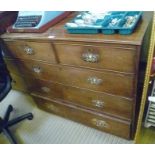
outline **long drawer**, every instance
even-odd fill
[[[102,113],[106,113],[117,116],[118,117],[131,120],[132,114],[132,107],[134,103],[134,101],[130,99],[124,98],[117,96],[112,95],[103,93],[99,93],[92,91],[77,88],[64,85],[41,80],[37,79],[29,79],[28,77],[27,81],[27,85],[29,90],[29,92],[53,99],[54,98],[64,100],[73,104],[84,106],[84,108],[88,108],[92,110],[96,110],[98,112]]]
[[[114,72],[102,72],[91,70],[79,68],[69,67],[58,65],[54,65],[38,62],[40,61],[23,61],[19,60],[17,63],[17,67],[18,66],[20,71],[26,76],[31,76],[37,78],[60,83],[72,86],[89,89],[101,92],[104,92],[121,96],[129,97],[133,97],[135,93],[134,91],[135,89],[135,77],[130,75],[113,73]]]
[[[78,122],[83,123],[86,125],[93,127],[102,131],[106,131],[106,132],[110,133],[126,138],[130,139],[130,122],[121,120],[101,114],[96,113],[85,109],[64,103],[55,101],[50,101],[49,99],[45,98],[44,99],[34,96],[34,100],[35,100],[39,107],[45,110],[64,117]]]
[[[56,63],[55,55],[52,46],[52,44],[48,42],[41,42],[23,41],[7,41],[5,42],[7,50],[5,50],[4,55],[6,57],[14,58],[25,59],[32,59],[46,61],[49,63]]]
[[[135,73],[136,72],[137,62],[138,55],[139,53],[134,46],[128,46],[130,45],[124,46],[117,45],[111,44],[105,44],[98,46],[97,45],[92,43],[87,45],[88,44],[83,44],[67,43],[69,44],[63,43],[55,43],[54,46],[58,55],[60,63],[63,64],[77,66],[82,66],[99,69],[105,69],[123,72]]]

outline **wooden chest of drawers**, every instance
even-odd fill
[[[137,89],[138,71],[140,54],[143,38],[148,24],[145,20],[145,15],[135,32],[131,36],[111,35],[105,35],[101,34],[93,35],[83,35],[67,34],[63,27],[66,22],[75,15],[73,14],[66,19],[44,33],[40,34],[15,33],[5,34],[0,37],[3,39],[3,47],[4,57],[13,79],[14,88],[31,94],[39,107],[43,109],[78,122],[80,122],[87,125],[128,139],[133,138],[134,133],[134,129],[136,125],[136,112],[135,108],[137,104],[136,98],[137,96]]]

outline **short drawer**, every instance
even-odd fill
[[[39,107],[45,110],[53,113],[64,117],[78,122],[82,123],[91,127],[93,127],[99,130],[107,132],[121,137],[129,139],[130,137],[130,122],[126,121],[125,121],[111,117],[110,117],[106,115],[95,113],[89,110],[83,109],[75,106],[60,102],[55,101],[51,101],[44,98],[44,99],[39,98],[34,96],[34,99]]]
[[[118,117],[131,120],[132,118],[132,107],[134,103],[134,100],[108,94],[103,93],[99,93],[92,91],[64,85],[41,80],[37,79],[25,79],[27,80],[27,84],[29,91],[29,92],[53,99],[53,98],[63,100],[71,103],[76,105],[83,106],[86,108],[97,111],[101,113],[107,113],[111,115],[116,115],[114,116]]]
[[[117,95],[129,97],[133,97],[135,92],[135,77],[131,75],[112,73],[114,72],[102,72],[80,68],[66,67],[59,65],[53,65],[42,63],[38,61],[21,61],[17,63],[17,64],[21,72],[26,76],[33,76],[33,77],[45,80],[52,81],[72,86],[80,87],[81,88],[85,88],[97,91],[104,92]]]
[[[22,41],[7,41],[5,42],[7,50],[4,51],[4,56],[7,57],[15,58],[26,59],[34,59],[39,60],[46,61],[50,63],[54,63],[56,62],[55,57],[51,43],[41,42]]]
[[[94,44],[88,45],[86,45],[64,44],[56,43],[54,45],[57,53],[58,53],[59,60],[61,64],[77,66],[82,66],[99,69],[105,69],[123,72],[135,73],[136,72],[137,62],[139,54],[138,50],[137,52],[135,48],[136,47],[126,46],[116,46],[112,44],[106,44],[102,46],[98,46]]]

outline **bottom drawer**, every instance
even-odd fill
[[[91,127],[93,127],[100,130],[125,138],[130,139],[130,122],[121,120],[101,114],[93,112],[92,111],[71,105],[70,105],[66,103],[59,102],[55,100],[51,100],[48,98],[41,98],[37,96],[33,96],[39,108],[40,108],[53,113],[64,117],[78,122],[82,123]]]

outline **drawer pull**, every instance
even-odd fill
[[[90,77],[86,80],[91,84],[93,84],[98,85],[102,83],[103,81],[103,80],[96,77]]]
[[[12,85],[16,85],[14,84],[18,83],[14,80],[12,80]]]
[[[102,108],[104,106],[104,102],[100,100],[92,100],[93,105],[97,107]]]
[[[25,53],[29,55],[35,54],[34,53],[34,52],[32,48],[27,46],[25,46],[24,49]]]
[[[105,128],[109,128],[109,126],[105,121],[96,119],[97,118],[93,118],[92,121],[93,124],[98,127]]]
[[[41,87],[41,90],[47,93],[50,92],[50,88],[46,87]]]
[[[87,62],[92,62],[93,63],[98,62],[99,58],[99,56],[100,55],[96,54],[90,52],[86,52],[82,54],[82,59]]]
[[[33,67],[33,70],[34,72],[39,74],[40,72],[41,74],[41,68],[39,67]]]
[[[50,103],[45,103],[46,107],[54,112],[58,113],[59,111],[59,109],[57,107]]]

